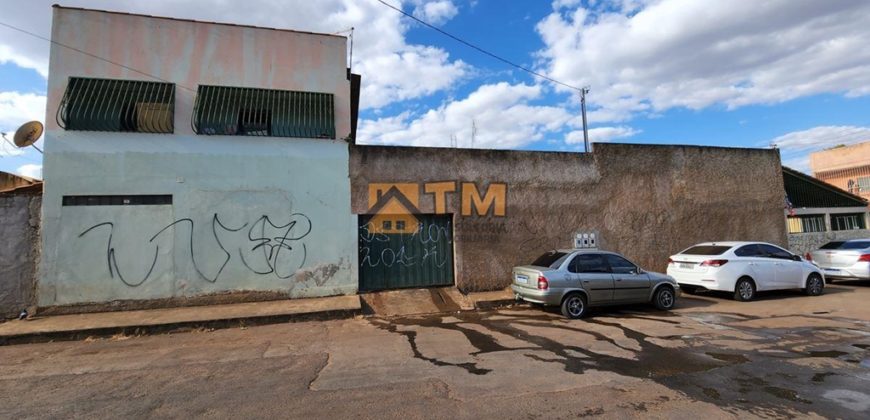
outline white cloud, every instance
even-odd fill
[[[154,0],[146,2],[108,2],[97,0],[67,0],[63,5],[174,17],[333,33],[354,27],[354,71],[363,74],[362,108],[378,108],[395,101],[418,98],[450,88],[470,72],[471,67],[460,60],[452,60],[443,48],[408,43],[405,36],[411,25],[407,18],[375,1],[341,0],[296,1],[278,0],[246,0],[244,8],[245,13],[239,13],[239,3],[222,0],[201,0],[180,2],[172,0]],[[43,76],[47,75],[49,42],[0,26],[0,62],[11,62],[22,67],[35,69]],[[50,36],[51,5],[55,0],[14,1],[3,6],[2,22],[26,27],[28,31],[46,37]],[[423,10],[444,21],[455,15],[455,9],[449,1],[426,2],[413,0]],[[391,0],[391,4],[401,6],[403,1]]]
[[[16,172],[21,175],[29,177],[38,179],[42,179],[42,164],[24,164],[18,168]]]
[[[458,8],[449,0],[440,0],[424,2],[425,1],[415,0],[416,5],[412,15],[422,20],[433,25],[442,25],[454,17],[458,14]]]
[[[606,127],[598,127],[589,129],[588,134],[590,143],[598,143],[609,142],[615,139],[627,138],[635,135],[641,132],[641,131],[628,126],[608,126]],[[577,130],[567,133],[564,143],[571,144],[581,144],[584,142],[582,130]]]
[[[841,145],[848,145],[870,141],[870,127],[848,126],[820,126],[806,130],[788,133],[770,141],[770,145],[776,145],[781,151],[783,165],[803,172],[810,173],[809,157],[810,153]]]
[[[552,2],[552,6],[553,10],[558,10],[563,8],[574,7],[580,4],[580,0],[556,0]]]
[[[870,127],[850,126],[819,126],[810,129],[788,133],[770,140],[769,145],[775,145],[780,149],[783,165],[805,172],[810,173],[809,158],[809,153],[840,145],[848,145],[870,141]]]
[[[14,132],[20,125],[28,121],[34,120],[43,121],[44,119],[46,103],[46,97],[42,95],[38,95],[30,93],[8,92],[0,92],[0,132],[7,133],[7,138],[11,140]],[[20,155],[23,152],[9,144],[0,138],[0,156]]]
[[[398,52],[387,54],[382,54],[366,59],[353,69],[362,75],[363,85],[361,91],[361,108],[375,108],[384,106],[393,102],[421,97],[446,89],[469,73],[470,67],[460,60],[450,62],[447,53],[437,47],[410,46]],[[401,69],[415,69],[412,71],[405,71]]]
[[[576,117],[561,107],[535,105],[530,102],[542,97],[542,87],[536,85],[502,83],[483,85],[466,98],[448,103],[417,116],[407,112],[396,116],[370,120],[361,120],[359,138],[361,143],[447,147],[503,148],[517,148],[542,139],[548,134],[556,132],[575,121]],[[477,133],[472,136],[473,126]]]
[[[589,9],[563,1],[554,2],[555,11],[538,23],[537,29],[546,47],[539,52],[539,68],[550,76],[576,86],[591,85],[593,90],[588,99],[603,121],[623,121],[639,113],[653,113],[676,107],[699,109],[719,104],[732,108],[750,104],[769,104],[820,93],[839,93],[851,96],[870,95],[870,28],[866,18],[870,13],[870,2],[856,0],[833,2],[809,0],[773,0],[762,2],[743,0],[706,2],[693,0],[623,1],[615,3],[592,2]]]
[[[8,45],[0,45],[0,64],[11,63],[23,68],[36,70],[43,78],[48,78],[48,55],[42,56],[20,53],[15,49]],[[1,28],[7,31],[10,30],[6,28]]]

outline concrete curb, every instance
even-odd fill
[[[341,319],[361,315],[362,309],[357,296],[343,296],[331,298],[301,299],[282,302],[265,302],[198,307],[176,308],[140,311],[55,316],[22,321],[11,321],[0,325],[0,345],[9,345],[61,341],[81,340],[90,337],[107,337],[120,334],[127,335],[144,335],[191,331],[201,329],[218,329],[317,320]],[[163,320],[155,321],[148,316],[159,312]],[[239,309],[253,308],[249,314],[239,314]],[[264,305],[273,306],[264,311],[257,311]],[[274,306],[284,305],[283,310]],[[142,318],[141,322],[136,322],[135,318]],[[201,315],[210,312],[214,315]],[[172,312],[177,312],[174,318]]]

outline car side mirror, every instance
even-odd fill
[[[797,255],[792,255],[792,260],[798,262],[803,261],[803,258],[801,256]]]

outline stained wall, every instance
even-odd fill
[[[43,209],[44,237],[38,296],[39,306],[193,297],[238,292],[275,292],[278,296],[301,297],[355,293],[357,288],[354,238],[355,220],[350,212],[347,143],[341,139],[350,135],[350,91],[346,73],[346,37],[55,7],[51,37],[64,45],[52,44],[49,74],[44,163],[45,187]],[[326,139],[196,135],[190,126],[195,93],[199,84],[333,93],[337,140]],[[83,77],[166,81],[177,84],[173,134],[70,131],[61,129],[54,120],[69,77]],[[170,195],[173,203],[153,205],[64,206],[62,197],[86,195]]]
[[[527,264],[546,250],[573,247],[575,233],[585,232],[597,233],[600,248],[620,252],[648,270],[665,271],[668,256],[700,241],[757,240],[787,246],[783,207],[783,181],[778,151],[774,150],[662,145],[596,144],[594,154],[371,146],[354,146],[350,154],[353,212],[367,215],[377,194],[373,190],[388,191],[392,183],[404,191],[416,190],[414,203],[420,212],[453,214],[456,285],[463,291],[495,290],[509,286],[511,266]]]

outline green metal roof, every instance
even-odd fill
[[[782,166],[785,191],[794,208],[850,207],[860,207],[869,205],[867,200],[834,186],[790,168]]]

